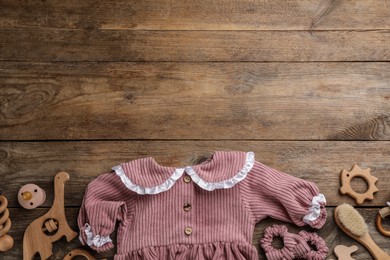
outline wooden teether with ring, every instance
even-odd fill
[[[370,168],[363,170],[357,165],[354,165],[351,171],[343,170],[340,175],[341,181],[340,193],[344,195],[346,194],[350,196],[355,199],[356,204],[362,204],[366,200],[374,200],[374,193],[378,191],[378,189],[375,185],[378,179],[370,174]],[[361,194],[354,191],[351,186],[351,180],[356,177],[364,178],[368,186],[368,190]]]
[[[382,224],[382,220],[386,218],[388,216],[390,216],[390,202],[387,202],[388,207],[385,207],[381,209],[378,213],[377,217],[376,218],[376,226],[378,230],[381,234],[385,236],[390,237],[390,230],[387,230],[383,228]]]

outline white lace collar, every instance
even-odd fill
[[[159,166],[152,157],[136,160],[116,166],[112,168],[121,179],[123,183],[128,189],[141,195],[150,194],[157,194],[163,192],[168,191],[183,174],[186,173],[190,176],[193,182],[203,189],[209,191],[216,189],[222,189],[231,188],[244,179],[252,168],[255,161],[253,152],[249,152],[245,153],[241,152],[224,152],[216,151],[211,158],[204,163],[197,165],[178,168]],[[141,174],[147,174],[149,169],[150,168],[164,174],[170,173],[170,177],[160,184],[149,187],[145,185],[140,185],[133,182],[129,177],[129,171],[125,170],[135,166],[139,170],[144,172]],[[207,173],[215,171],[221,170],[221,167],[231,169],[225,179],[216,181],[207,181],[205,180]],[[234,169],[238,164],[239,169]]]

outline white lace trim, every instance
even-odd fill
[[[190,165],[184,168],[177,168],[170,177],[170,178],[160,185],[152,187],[142,187],[133,183],[127,176],[124,171],[122,167],[119,165],[112,168],[121,179],[121,180],[128,189],[133,191],[141,195],[150,194],[157,194],[169,190],[182,175],[186,172],[196,184],[207,191],[211,191],[215,189],[224,189],[232,187],[244,179],[252,168],[254,164],[255,160],[253,151],[246,153],[246,160],[244,165],[242,169],[233,177],[227,180],[222,181],[213,183],[204,181],[194,170]]]
[[[84,225],[85,231],[85,233],[87,237],[87,241],[84,241],[88,244],[87,245],[91,247],[91,246],[100,247],[107,243],[112,242],[112,241],[109,236],[101,237],[103,236],[97,235],[93,236],[93,234],[91,230],[91,226],[87,223]],[[83,240],[81,235],[80,234],[79,238],[82,243],[83,243]]]
[[[320,203],[326,204],[326,199],[324,195],[322,194],[318,194],[318,195],[313,197],[310,208],[309,207],[309,212],[308,214],[304,216],[303,221],[307,224],[319,218],[321,214],[321,207]]]
[[[171,174],[170,178],[160,185],[152,187],[142,187],[135,184],[127,177],[123,169],[120,165],[119,165],[112,168],[121,179],[121,180],[128,189],[133,191],[141,195],[150,194],[157,194],[168,190],[175,184],[176,180],[180,178],[184,172],[184,168],[180,168],[176,169],[172,175]]]
[[[236,185],[236,184],[244,179],[252,168],[254,164],[254,153],[249,151],[246,155],[246,161],[243,168],[233,177],[227,180],[222,181],[213,183],[207,182],[202,179],[192,168],[193,167],[186,167],[185,170],[187,173],[196,184],[205,190],[210,191],[214,190],[215,189],[223,189],[230,188]]]

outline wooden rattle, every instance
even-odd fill
[[[9,211],[7,207],[8,206],[8,202],[5,196],[1,195],[0,196],[0,214],[2,214],[1,218],[0,219],[0,251],[3,252],[10,250],[13,246],[14,242],[12,237],[5,234],[10,230],[11,226],[11,221],[9,217]]]
[[[343,245],[339,245],[335,247],[334,252],[336,256],[337,256],[339,260],[355,260],[351,256],[352,253],[358,250],[358,247],[355,245],[348,247]]]
[[[378,179],[370,174],[370,168],[363,170],[357,165],[354,165],[351,171],[342,170],[341,175],[341,182],[340,193],[344,195],[346,194],[350,196],[355,199],[356,204],[360,205],[366,200],[374,200],[374,193],[378,191],[378,189],[375,185]],[[361,194],[354,191],[351,187],[351,180],[356,177],[360,177],[364,179],[367,183],[368,187],[367,191]]]
[[[383,235],[387,237],[390,237],[390,230],[387,230],[383,228],[382,224],[382,220],[386,218],[388,216],[390,216],[390,202],[387,202],[388,207],[385,207],[380,210],[379,211],[376,218],[376,226],[379,232]]]
[[[77,256],[82,256],[86,258],[88,260],[95,260],[96,258],[87,251],[83,249],[79,248],[75,249],[74,249],[67,254],[63,259],[64,260],[70,260]]]
[[[33,209],[43,204],[46,198],[46,193],[38,186],[34,184],[27,184],[22,187],[21,188],[18,193],[18,201],[21,206],[26,209]]]
[[[70,228],[66,219],[64,205],[64,192],[65,184],[70,178],[69,174],[65,172],[59,172],[54,179],[54,201],[50,210],[44,215],[38,218],[29,224],[24,234],[23,241],[23,260],[32,260],[37,251],[42,259],[48,259],[52,254],[52,243],[64,236],[66,237],[68,242],[75,238],[78,234]]]

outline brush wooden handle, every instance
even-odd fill
[[[357,239],[359,242],[365,246],[375,259],[380,260],[390,260],[390,256],[380,248],[377,245],[372,239],[368,233],[365,234]]]

